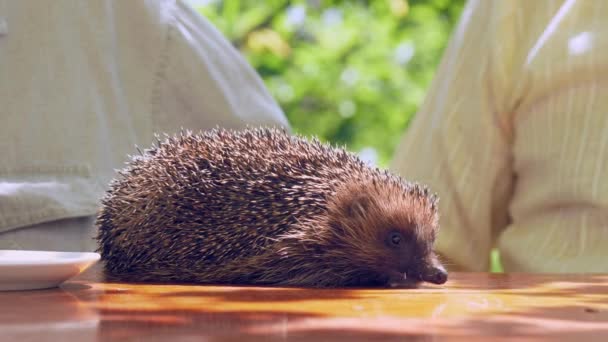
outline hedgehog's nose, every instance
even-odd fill
[[[442,267],[434,267],[424,274],[421,276],[422,280],[432,283],[440,285],[440,284],[444,284],[447,280],[448,276],[447,271]]]

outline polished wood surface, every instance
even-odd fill
[[[129,284],[107,282],[102,279],[99,264],[58,289],[16,292],[0,292],[0,341],[91,341],[122,340],[169,341],[262,340],[382,340],[465,340],[469,341],[510,340],[551,340],[608,341],[608,275],[548,275],[451,273],[449,282],[442,286],[425,285],[417,289],[353,289],[319,290],[288,288]]]

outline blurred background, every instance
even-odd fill
[[[295,132],[309,136],[314,135],[325,141],[345,146],[367,161],[383,167],[387,166],[400,137],[418,108],[434,75],[444,49],[464,4],[464,0],[263,0],[190,0],[191,5],[211,21],[243,54],[256,69],[285,112]]]

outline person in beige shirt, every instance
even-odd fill
[[[136,153],[135,145],[147,148],[154,140],[154,133],[177,133],[181,127],[195,131],[219,126],[230,128],[259,125],[289,127],[286,118],[256,73],[222,35],[208,22],[182,1],[140,1],[0,0],[0,249],[82,250],[88,251],[96,249],[94,219],[100,199],[117,169],[123,166],[128,154]]]
[[[470,0],[464,8],[461,19],[448,46],[426,100],[398,147],[391,168],[406,178],[428,184],[440,196],[441,226],[437,248],[454,270],[488,271],[490,250],[498,248],[505,272],[608,272],[608,84],[604,79],[604,71],[608,70],[608,1],[598,0],[536,0],[500,1]]]

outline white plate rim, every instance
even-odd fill
[[[55,251],[33,250],[1,250],[0,248],[0,268],[19,267],[19,268],[26,267],[48,267],[64,265],[81,264],[86,263],[86,264],[99,261],[101,256],[95,252],[71,252]],[[1,252],[18,253],[39,254],[73,254],[79,256],[77,257],[63,260],[59,259],[47,260],[42,259],[38,260],[33,260],[29,258],[26,260],[18,260],[17,258],[9,260],[2,260]]]

